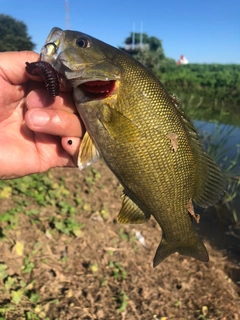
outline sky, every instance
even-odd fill
[[[118,1],[108,0],[68,0],[68,20],[66,13],[66,0],[0,0],[0,13],[10,15],[15,19],[23,21],[28,26],[28,32],[36,46],[35,51],[39,52],[45,41],[52,27],[81,31],[116,47],[123,46],[125,38],[129,36],[131,31],[141,32],[141,25],[143,32],[162,40],[163,48],[166,56],[178,60],[183,53],[190,63],[240,63],[240,0],[122,0]]]

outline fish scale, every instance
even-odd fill
[[[162,238],[154,259],[154,267],[174,252],[193,257],[202,261],[208,261],[208,254],[204,245],[193,228],[193,214],[189,208],[194,200],[203,207],[217,202],[224,193],[225,185],[225,179],[221,171],[211,158],[206,154],[201,145],[196,131],[191,123],[182,111],[175,97],[171,96],[162,85],[144,66],[127,54],[103,42],[83,33],[75,31],[64,31],[55,27],[50,33],[41,53],[42,60],[50,63],[57,71],[61,72],[73,87],[73,95],[76,106],[87,130],[80,147],[78,164],[80,168],[84,168],[97,160],[101,156],[123,186],[123,204],[118,216],[119,223],[144,223],[152,216],[156,219],[162,230]],[[103,95],[97,98],[92,95],[93,87],[87,92],[88,82],[97,84],[97,81],[115,81],[114,90],[108,95]],[[52,51],[53,42],[56,50]]]

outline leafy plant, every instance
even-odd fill
[[[16,206],[18,207],[15,207],[6,211],[6,212],[0,214],[0,222],[4,223],[4,227],[5,231],[7,230],[16,228],[18,221],[18,213],[22,212],[22,207],[20,206]]]
[[[60,232],[67,235],[72,234],[76,236],[80,236],[82,233],[81,229],[85,226],[84,225],[80,223],[78,223],[74,216],[68,216],[64,218],[62,218],[54,217],[51,222],[50,225],[55,228]]]
[[[127,275],[127,273],[124,269],[120,264],[119,262],[112,262],[112,260],[109,264],[109,267],[113,269],[113,277],[118,280],[122,280],[126,279]]]
[[[124,312],[126,310],[128,302],[128,297],[124,291],[122,290],[121,290],[119,295],[117,301],[120,305],[120,306],[117,310],[118,313]]]
[[[29,256],[25,257],[27,258],[24,258],[23,262],[23,266],[22,267],[23,273],[31,273],[31,271],[32,271],[34,267],[34,263],[31,261]]]
[[[0,263],[0,279],[3,280],[6,278],[7,278],[8,274],[7,269],[7,265],[2,263]]]

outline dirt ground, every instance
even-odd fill
[[[121,205],[121,189],[117,181],[104,164],[98,163],[92,168],[80,172],[76,169],[55,169],[47,174],[56,185],[55,190],[63,185],[68,190],[61,193],[61,202],[57,203],[50,199],[47,204],[39,205],[25,191],[12,193],[11,197],[1,199],[1,213],[7,212],[19,203],[23,209],[18,210],[16,227],[10,227],[15,221],[1,221],[0,262],[0,319],[19,319],[82,320],[99,319],[113,320],[190,319],[231,319],[240,320],[240,238],[234,237],[235,248],[226,247],[225,232],[214,214],[214,210],[201,214],[199,229],[210,255],[210,262],[203,263],[190,258],[174,254],[155,268],[152,267],[153,258],[161,238],[161,230],[153,219],[142,225],[120,225],[115,221]],[[74,227],[69,217],[74,217],[74,224],[78,223],[78,228]]]

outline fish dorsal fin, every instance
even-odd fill
[[[203,148],[202,144],[199,140],[199,136],[196,130],[191,122],[187,117],[184,112],[179,106],[178,104],[175,104],[177,113],[178,111],[182,120],[182,123],[189,137],[190,144],[191,144],[195,160],[196,173],[195,190],[193,199],[195,203],[202,207],[205,207],[216,204],[222,197],[224,195],[226,187],[226,179],[218,166],[211,157],[207,155],[207,154]]]
[[[178,97],[171,93],[169,93],[170,98],[176,107],[179,108],[181,104],[181,103]]]
[[[151,215],[147,213],[144,213],[128,196],[124,194],[123,197],[122,206],[117,218],[117,219],[119,223],[128,224],[126,223],[135,224],[139,224],[144,223],[148,221]]]
[[[78,158],[78,166],[80,170],[81,170],[94,163],[99,160],[100,156],[99,152],[95,146],[93,141],[87,131],[84,135],[83,139],[80,146]]]

